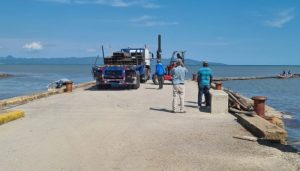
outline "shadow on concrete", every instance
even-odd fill
[[[126,91],[131,90],[135,90],[137,89],[132,89],[128,87],[111,87],[103,88],[99,89],[96,85],[89,87],[84,90],[89,91],[121,91],[128,90]]]
[[[147,89],[155,89],[160,90],[157,88],[144,88]]]
[[[186,103],[197,104],[198,106],[198,102],[190,101],[185,101]],[[203,102],[201,103],[204,105],[207,103]]]
[[[211,113],[211,108],[210,107],[206,107],[202,106],[200,110],[202,112],[207,113]]]
[[[198,106],[192,105],[191,105],[184,105],[185,107],[196,108],[197,110]]]
[[[164,82],[163,86],[164,85],[174,85],[170,82]],[[152,82],[147,84],[155,85],[157,84],[155,84]],[[158,86],[158,84],[156,85]]]
[[[165,112],[172,113],[173,113],[173,111],[168,109],[162,108],[157,108],[151,107],[148,109],[152,110]]]
[[[187,103],[198,104],[198,102],[190,101],[184,101]]]
[[[258,139],[257,141],[259,144],[275,148],[283,152],[298,153],[299,155],[299,151],[295,148],[289,145],[283,145],[278,142],[275,142],[267,140]]]

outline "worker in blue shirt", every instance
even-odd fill
[[[156,74],[158,78],[159,88],[160,89],[164,88],[163,87],[164,77],[165,71],[160,59],[157,60],[156,69]]]
[[[176,62],[176,66],[171,70],[173,89],[173,95],[172,108],[172,112],[175,113],[177,112],[183,113],[187,112],[184,109],[184,104],[185,88],[184,86],[186,73],[188,72],[186,68],[185,68],[181,59],[177,59]],[[177,100],[178,96],[180,100],[180,105],[179,103],[180,108],[178,112],[178,106]]]
[[[212,80],[212,71],[208,66],[208,62],[206,61],[203,62],[203,67],[199,69],[198,74],[198,104],[199,110],[201,110],[202,102],[202,97],[204,93],[205,99],[206,106],[210,106],[210,96],[209,91]]]

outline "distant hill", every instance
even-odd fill
[[[0,57],[0,64],[25,64],[23,65],[30,64],[39,64],[56,65],[68,65],[90,64],[94,64],[96,57],[75,57],[57,58],[18,58],[10,56],[6,56],[8,57]]]
[[[195,65],[202,65],[202,61],[195,60],[191,59],[186,59],[185,61],[185,65],[190,65],[188,66]],[[226,64],[214,62],[209,62],[210,67],[211,66],[215,66],[226,65]]]
[[[185,65],[191,66],[195,66],[193,65],[197,66],[202,65],[202,61],[200,61],[192,59],[185,59]],[[227,64],[213,62],[209,62],[209,65],[214,66],[226,65]],[[163,59],[162,62],[164,65],[168,65],[170,62],[170,58],[166,58],[168,59]],[[152,63],[152,64],[156,64],[156,60],[155,59]]]
[[[6,57],[0,57],[0,64],[19,64],[23,65],[30,64],[36,64],[55,65],[91,65],[95,63],[96,57],[74,57],[54,58],[17,58],[12,56],[8,56]],[[186,59],[185,62],[186,65],[201,65],[201,62],[196,60],[190,59]],[[170,63],[170,59],[164,59],[163,58],[162,63],[166,65]],[[103,61],[101,57],[97,60],[97,64],[102,65]],[[226,64],[210,62],[210,65],[224,65]],[[155,58],[152,62],[154,65],[156,62]]]

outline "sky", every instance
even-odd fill
[[[70,57],[89,57],[101,54],[100,47],[104,46],[106,55],[110,55],[114,51],[128,47],[142,47],[146,46],[155,54],[157,47],[157,35],[162,34],[162,58],[169,58],[174,50],[185,50],[187,58],[238,65],[300,65],[300,23],[299,16],[300,0],[163,0],[1,0],[0,5],[0,56],[7,56],[35,58]]]

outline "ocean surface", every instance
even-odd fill
[[[52,82],[64,78],[71,79],[75,84],[78,83],[85,82],[93,80],[91,73],[91,65],[8,65],[0,64],[0,73],[6,73],[16,75],[13,77],[0,79],[0,99],[8,98],[22,95],[26,95],[42,91],[47,90],[47,85]],[[275,108],[280,111],[285,112],[291,115],[293,119],[285,119],[285,125],[289,135],[288,143],[300,150],[300,78],[296,78],[294,79],[272,79],[258,80],[236,81],[229,81],[223,82],[225,87],[230,89],[250,98],[253,96],[260,95],[267,96],[267,104]],[[213,75],[217,77],[244,76],[272,76],[277,75],[284,70],[288,71],[289,70],[293,73],[300,73],[300,66],[212,66]],[[186,67],[189,69],[188,77],[191,78],[192,74],[197,72],[197,71],[200,66],[195,65]]]

